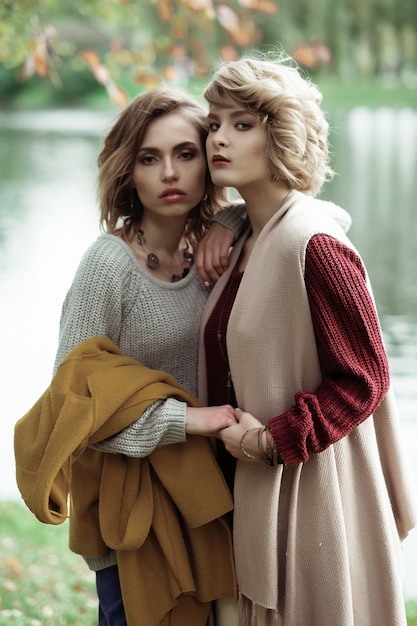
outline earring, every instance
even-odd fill
[[[135,191],[136,190],[132,189],[131,194],[130,205],[130,209],[133,214],[134,211],[134,197]]]

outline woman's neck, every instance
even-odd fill
[[[261,189],[249,189],[239,190],[242,196],[245,201],[247,213],[251,224],[253,236],[255,240],[266,224],[271,218],[280,208],[291,190],[288,186],[278,182],[277,183],[271,182],[271,185],[263,185]]]
[[[177,222],[170,220],[167,224],[162,221],[158,222],[144,218],[141,223],[140,228],[143,232],[146,240],[146,246],[155,253],[162,259],[166,259],[167,262],[173,261],[177,257],[182,255],[178,254],[184,247],[186,221],[182,220]]]
[[[247,213],[251,224],[252,231],[245,243],[241,258],[239,265],[239,270],[244,271],[251,255],[253,248],[260,233],[266,224],[281,207],[291,190],[287,186],[283,187],[282,183],[261,188],[260,192],[253,193],[247,190],[239,191],[245,201]]]

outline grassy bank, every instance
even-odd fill
[[[68,528],[66,523],[58,527],[42,525],[20,502],[0,502],[0,626],[95,626],[97,613],[94,575],[89,571],[81,558],[70,552],[67,546],[68,540]],[[417,626],[417,601],[407,603],[408,626]]]
[[[66,523],[61,526],[51,526],[42,524],[19,502],[0,502],[0,626],[95,626],[97,622],[97,612],[94,574],[89,571],[82,558],[70,552],[68,548],[68,527]]]

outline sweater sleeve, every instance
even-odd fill
[[[230,230],[232,230],[235,236],[235,241],[237,240],[245,228],[247,223],[247,216],[246,207],[243,202],[236,202],[230,204],[230,205],[214,214],[212,221],[217,222]]]
[[[185,428],[186,422],[186,403],[169,397],[166,401],[157,401],[145,410],[139,419],[117,434],[91,446],[104,452],[118,454],[123,454],[130,457],[145,457],[152,453],[156,448],[175,443],[184,442],[186,438]]]
[[[307,461],[311,453],[319,453],[351,432],[379,406],[389,388],[389,367],[376,310],[367,286],[365,270],[359,257],[354,251],[340,242],[326,235],[315,235],[309,242],[306,254],[305,279],[313,324],[323,369],[323,381],[314,394],[300,391],[295,394],[295,404],[283,414],[269,420],[270,429],[285,465],[293,465]]]
[[[132,263],[119,241],[110,237],[99,237],[86,252],[80,263],[64,302],[61,315],[59,344],[55,364],[55,370],[68,353],[77,345],[91,337],[101,335],[106,336],[119,346],[122,323],[132,306],[129,285],[132,275]],[[113,437],[94,446],[104,452],[120,453],[136,457],[145,457],[158,447],[185,440],[185,404],[173,399],[162,401],[156,401],[132,425]]]
[[[54,371],[70,351],[84,340],[93,336],[102,335],[107,336],[119,346],[120,332],[123,316],[127,307],[126,296],[131,275],[131,266],[127,255],[123,251],[118,243],[104,237],[99,237],[85,253],[77,269],[75,276],[64,301],[61,313],[59,343],[55,363]]]

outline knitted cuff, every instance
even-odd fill
[[[169,445],[169,444],[182,442],[186,440],[186,417],[187,405],[185,402],[179,401],[173,398],[168,398],[161,409],[163,417],[163,421],[166,422],[166,428],[159,442],[159,446]]]
[[[245,204],[243,203],[233,203],[226,208],[219,211],[212,217],[212,222],[217,222],[231,230],[235,236],[235,241],[238,239],[242,231],[247,216]]]

